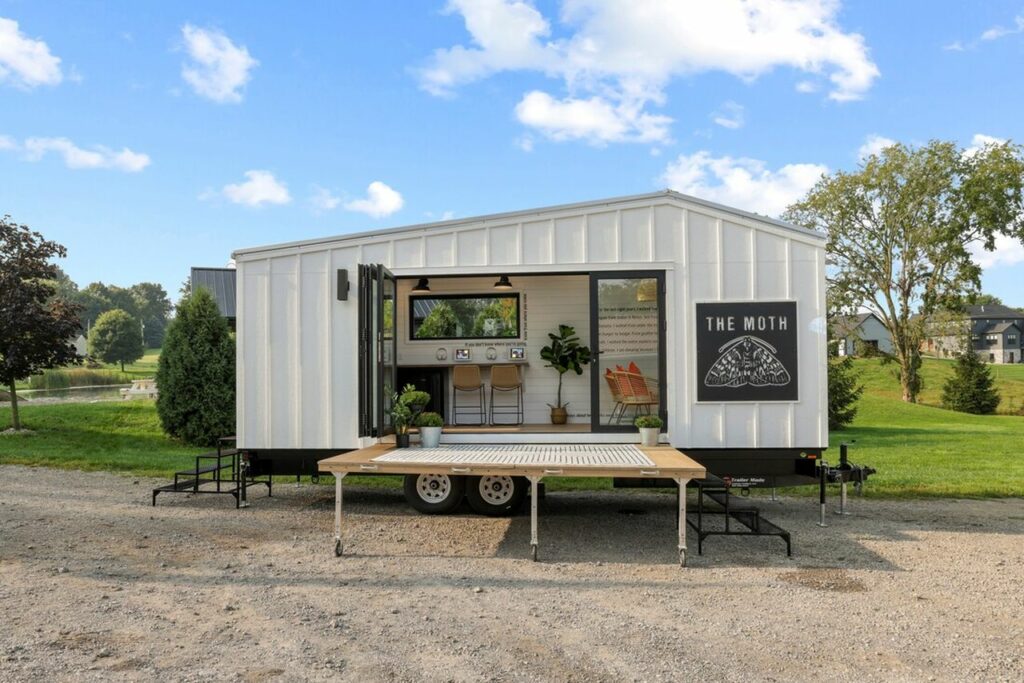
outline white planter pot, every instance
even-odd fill
[[[443,427],[419,427],[421,446],[425,448],[438,448]]]
[[[660,428],[653,427],[651,428],[639,428],[641,439],[641,445],[646,446],[657,446],[660,433]]]

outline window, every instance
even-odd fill
[[[1008,345],[1016,345],[1017,343],[1017,335],[1007,335],[1007,341]]]
[[[519,338],[520,334],[520,294],[445,294],[409,297],[410,319],[410,340]]]
[[[986,334],[986,340],[989,345],[996,344],[999,340],[999,336],[995,334]]]

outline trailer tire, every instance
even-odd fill
[[[442,474],[411,474],[404,477],[404,493],[407,501],[414,509],[424,514],[446,514],[455,510],[463,500],[465,492],[465,477]]]
[[[466,498],[471,508],[479,514],[493,517],[508,516],[514,514],[521,506],[527,495],[529,484],[525,477],[513,477],[505,475],[477,476],[467,478],[466,489]]]

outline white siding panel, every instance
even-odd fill
[[[750,299],[752,292],[753,263],[752,244],[752,231],[748,228],[724,222],[722,229],[723,275],[722,283],[724,288],[723,297],[728,300]]]
[[[390,268],[391,266],[391,241],[383,241],[381,242],[366,244],[362,246],[362,255],[358,262],[366,264],[382,264]]]
[[[454,233],[447,233],[443,234],[426,236],[426,266],[431,267],[450,267],[455,265],[455,237]]]
[[[240,398],[238,434],[238,446],[245,448],[264,448],[269,446],[268,422],[269,416],[267,400],[269,375],[268,368],[269,350],[265,342],[268,337],[266,306],[269,284],[268,261],[261,260],[238,264],[237,276],[242,281],[238,324],[238,331],[243,354],[238,368],[244,376]]]
[[[458,233],[457,260],[459,266],[478,266],[487,264],[487,231],[482,229],[465,231]]]
[[[685,445],[695,448],[722,448],[722,425],[724,409],[721,405],[695,404],[692,408],[692,421],[690,427],[690,440]]]
[[[784,299],[789,297],[788,284],[788,264],[787,253],[788,249],[787,240],[770,234],[758,231],[756,237],[757,274],[756,291],[757,298],[766,300],[775,299]]]
[[[584,219],[583,215],[578,217],[563,218],[555,220],[555,263],[582,263],[585,259],[585,240]]]
[[[522,227],[523,253],[523,263],[528,264],[553,264],[553,255],[552,248],[554,239],[552,221],[542,221],[538,222],[524,223]]]
[[[299,417],[300,423],[299,442],[303,448],[329,448],[328,420],[329,364],[327,327],[329,322],[324,312],[329,310],[329,302],[334,293],[334,287],[328,272],[328,252],[316,252],[301,256],[301,272],[299,334]]]
[[[800,401],[794,405],[794,447],[811,447],[821,445],[821,425],[826,407],[820,400],[819,389],[825,386],[824,365],[824,347],[821,339],[824,332],[824,318],[818,302],[819,282],[818,262],[815,258],[815,250],[795,242],[791,246],[791,266],[793,291],[797,302],[797,316],[801,332],[798,337],[800,365],[799,374],[799,391]]]
[[[621,260],[625,262],[647,262],[651,260],[652,236],[651,216],[652,212],[650,208],[645,207],[638,209],[628,209],[621,211],[620,219],[621,223]]]
[[[761,404],[758,422],[759,436],[759,445],[763,447],[793,447],[790,429],[790,416],[791,406],[784,404]]]
[[[752,404],[735,403],[726,405],[724,409],[724,446],[728,448],[755,448],[757,441],[757,404]]]
[[[719,265],[712,263],[698,263],[690,266],[690,295],[693,302],[719,300]]]
[[[296,331],[298,327],[298,256],[288,256],[271,259],[271,289],[269,319],[270,367],[270,444],[272,448],[289,448],[298,443],[297,424],[298,398],[296,394],[296,379],[298,375],[298,348]]]
[[[519,263],[519,242],[518,238],[519,232],[517,225],[495,227],[489,230],[489,246],[490,264],[495,265],[514,265]]]
[[[717,236],[717,221],[712,217],[689,210],[687,218],[688,250],[690,263],[717,263],[718,259]]]
[[[331,273],[340,268],[347,268],[352,287],[347,301],[338,301],[335,295],[330,302],[330,384],[329,388],[330,406],[328,415],[331,447],[350,448],[358,445],[358,277],[359,251],[358,247],[331,250]]]
[[[395,268],[411,267],[418,267],[422,266],[424,262],[423,247],[423,239],[418,237],[413,239],[396,240],[394,244],[394,262],[393,264]]]
[[[608,263],[618,261],[618,244],[617,215],[613,212],[591,214],[587,216],[587,239],[588,261],[595,263]]]
[[[683,221],[684,211],[678,207],[662,205],[654,208],[654,261],[673,261],[682,262],[683,256],[680,251],[684,235]]]

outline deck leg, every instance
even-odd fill
[[[343,487],[342,482],[347,473],[334,473],[335,479],[335,556],[340,557],[343,551],[343,546],[341,537],[343,516]]]
[[[679,487],[678,496],[678,546],[680,567],[686,567],[686,528],[687,524],[686,519],[686,489],[689,479],[677,478],[676,481]]]
[[[531,555],[533,561],[537,561],[539,545],[538,534],[538,516],[539,484],[541,477],[532,475],[529,479],[531,486]]]

